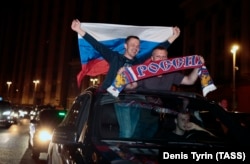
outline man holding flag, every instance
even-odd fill
[[[121,67],[134,65],[139,64],[143,62],[150,56],[150,52],[142,57],[137,59],[136,55],[139,53],[140,49],[140,38],[134,35],[127,36],[125,40],[124,46],[125,50],[124,54],[122,54],[109,48],[100,42],[98,41],[88,33],[84,30],[86,29],[81,28],[81,23],[78,19],[74,19],[76,20],[73,20],[71,26],[72,30],[76,32],[85,40],[91,45],[93,46],[95,50],[99,52],[103,58],[107,61],[109,65],[109,69],[107,73],[106,77],[101,87],[102,90],[106,90],[112,83],[114,80],[116,76],[118,71]],[[162,47],[168,48],[171,43],[180,35],[180,31],[178,27],[174,27],[172,28],[173,32],[172,34],[167,40],[167,41],[161,43]],[[84,54],[87,55],[89,54]]]
[[[107,61],[109,65],[109,69],[105,79],[100,89],[105,90],[111,85],[116,77],[118,72],[120,68],[138,64],[142,63],[151,56],[151,52],[153,48],[159,44],[154,44],[154,47],[148,44],[145,48],[149,54],[144,54],[143,57],[139,58],[136,57],[141,49],[141,39],[136,35],[142,31],[137,28],[137,32],[135,32],[131,35],[128,35],[125,40],[124,46],[125,50],[123,55],[120,52],[114,51],[103,44],[93,37],[82,28],[81,29],[81,25],[80,20],[76,19],[72,21],[71,27],[73,31],[75,31],[85,40],[97,51],[100,53],[103,58]],[[128,108],[126,104],[116,103],[115,106],[116,113],[120,127],[120,137],[129,137],[133,134],[139,119],[140,114],[137,110],[138,106]],[[167,39],[163,43],[158,43],[167,49],[170,45],[180,34],[180,29],[177,27],[172,27],[172,35]],[[87,52],[86,54],[82,54],[80,49],[80,55],[89,55],[87,54],[92,52]],[[149,34],[143,31],[144,35],[148,36]],[[160,29],[158,31],[158,35],[163,35],[163,33],[159,33]],[[96,36],[96,32],[91,35]],[[166,29],[165,27],[161,29]],[[92,28],[96,28],[95,26]],[[151,50],[149,47],[151,46]],[[133,124],[129,123],[133,122]],[[115,29],[112,30],[115,31]],[[131,27],[134,28],[136,27]],[[126,30],[128,29],[123,29]],[[151,32],[152,34],[152,29]]]

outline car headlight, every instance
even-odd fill
[[[52,139],[52,135],[50,131],[46,130],[41,130],[39,133],[39,139],[42,141],[47,141]]]
[[[11,111],[5,111],[4,110],[3,115],[11,115]]]

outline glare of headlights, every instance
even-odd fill
[[[49,131],[43,130],[41,131],[40,131],[39,135],[39,139],[42,141],[47,141],[52,139],[52,135]]]
[[[10,115],[11,113],[11,111],[5,111],[4,110],[3,115]]]

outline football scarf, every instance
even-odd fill
[[[167,59],[163,60],[145,63],[128,67],[125,67],[125,72],[124,70],[121,74],[117,74],[116,78],[115,79],[109,88],[107,88],[107,91],[115,97],[118,97],[119,93],[123,90],[126,85],[133,82],[147,78],[155,76],[158,76],[163,74],[186,69],[201,68],[198,72],[198,76],[200,77],[201,83],[201,87],[203,92],[203,96],[205,96],[210,92],[216,89],[216,88],[210,76],[208,71],[205,66],[204,66],[200,60],[200,57],[197,55],[190,55],[192,56],[187,56]]]

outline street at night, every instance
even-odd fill
[[[1,137],[0,144],[0,163],[3,164],[44,164],[46,163],[47,155],[46,153],[41,153],[39,159],[36,160],[32,159],[31,154],[31,149],[28,148],[28,143],[29,133],[28,135],[29,129],[29,119],[21,119],[19,123],[17,124],[12,125],[8,128],[0,128],[0,139]]]

